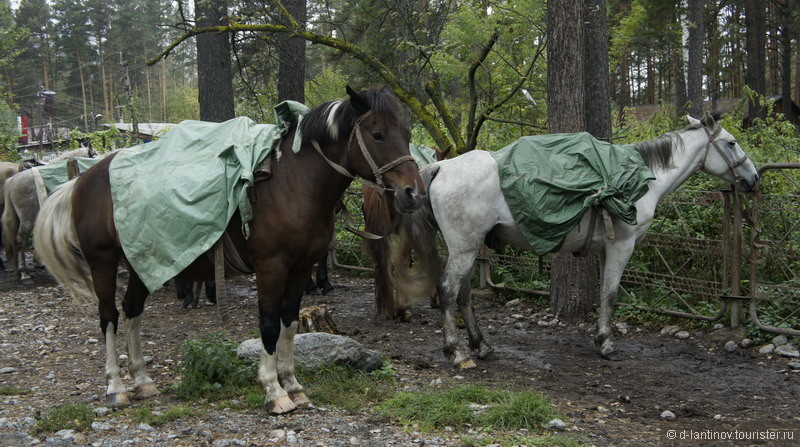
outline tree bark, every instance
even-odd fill
[[[550,0],[547,7],[548,37],[548,103],[549,129],[551,133],[584,131],[586,127],[584,79],[584,64],[583,55],[584,35],[583,0]],[[597,295],[596,281],[592,281],[595,264],[586,259],[576,258],[570,254],[553,254],[551,261],[551,312],[568,321],[585,320],[591,310],[593,301],[589,291]]]
[[[233,98],[233,91],[229,37],[228,33],[204,33],[196,36],[200,119],[205,121],[220,122],[233,118],[235,114]],[[195,0],[195,10],[197,26],[210,26],[227,25],[227,9],[225,0]]]
[[[686,112],[696,118],[700,118],[703,112],[702,78],[703,74],[703,46],[704,24],[704,0],[688,0],[688,18],[687,16],[688,37],[687,41],[688,51],[687,90],[688,94],[689,106]]]
[[[304,89],[305,85],[305,40],[300,37],[292,37],[284,33],[280,33],[275,36],[279,56],[278,91],[278,101],[291,100],[301,102],[305,101]],[[306,0],[285,0],[284,4],[288,11],[303,28],[307,17]]]
[[[745,0],[746,48],[746,59],[745,84],[758,95],[765,95],[766,31],[765,27],[766,11],[766,3],[761,0]],[[765,107],[758,101],[750,101],[749,108],[749,120],[765,117]]]

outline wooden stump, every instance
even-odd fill
[[[332,334],[338,334],[338,330],[332,317],[325,306],[314,305],[301,309],[299,317],[300,323],[300,333],[320,332],[324,332]]]

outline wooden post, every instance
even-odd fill
[[[67,161],[66,165],[67,173],[68,180],[71,180],[79,175],[79,170],[76,158],[70,157]]]
[[[224,255],[223,238],[221,237],[214,245],[215,284],[218,310],[222,321],[227,324],[230,320],[227,307],[223,308],[223,306],[226,302],[227,297],[226,293],[225,274]]]

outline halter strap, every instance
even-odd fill
[[[741,176],[736,169],[739,166],[745,163],[749,158],[746,154],[738,160],[731,160],[715,141],[721,130],[721,127],[717,127],[713,133],[709,132],[708,128],[704,126],[703,128],[708,136],[708,142],[706,146],[706,150],[702,162],[702,166],[704,166],[708,151],[709,146],[713,146],[726,163],[733,174],[735,181],[738,182],[741,180]]]
[[[370,115],[373,111],[369,110],[358,118],[348,139],[347,151],[349,153],[354,137],[357,141],[359,147],[364,157],[371,169],[376,179],[374,183],[361,177],[361,180],[364,185],[373,189],[381,195],[386,191],[392,191],[392,189],[385,187],[382,178],[382,174],[391,170],[403,163],[410,161],[415,161],[414,157],[410,155],[400,157],[388,163],[381,167],[378,167],[374,159],[369,152],[363,139],[360,126],[364,119]],[[311,140],[312,145],[331,167],[338,172],[348,178],[354,179],[357,177],[352,174],[344,167],[334,162],[324,155],[319,144],[316,140]]]

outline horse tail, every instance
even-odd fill
[[[47,200],[43,203],[35,223],[34,242],[34,248],[43,264],[47,267],[52,276],[76,297],[87,304],[95,305],[96,301],[92,279],[91,272],[87,263],[83,256],[72,216],[72,197],[76,180],[71,180],[55,190]]]
[[[420,208],[412,214],[403,214],[401,218],[401,225],[398,231],[399,240],[393,245],[390,258],[391,266],[392,281],[396,288],[398,296],[404,296],[414,299],[430,298],[435,294],[441,272],[441,263],[437,246],[438,225],[435,218],[428,194],[422,201]],[[434,163],[427,166],[419,173],[427,186],[429,194],[435,177],[439,169],[438,164]],[[410,261],[410,256],[403,256],[402,250],[396,249],[408,244],[412,247],[413,257],[413,265]]]

